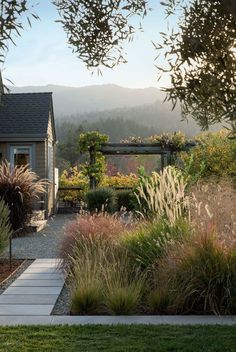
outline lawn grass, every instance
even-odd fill
[[[171,326],[165,325],[159,326],[133,325],[131,326],[55,326],[5,327],[0,327],[0,351],[9,352],[47,351],[66,352],[95,352],[99,351],[124,352],[128,351],[143,352],[155,351],[162,352],[220,352],[224,351],[231,352],[236,352],[236,326]]]

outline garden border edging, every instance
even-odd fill
[[[167,316],[161,315],[163,316],[0,316],[0,326],[37,325],[110,325],[180,325],[236,325],[236,315],[230,316],[198,316],[194,315],[184,316]]]

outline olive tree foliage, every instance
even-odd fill
[[[203,128],[207,129],[209,125],[219,122],[228,122],[235,132],[236,130],[236,19],[235,6],[227,0],[197,0],[181,1],[175,0],[165,3],[166,8],[169,15],[177,11],[181,14],[179,20],[177,31],[171,31],[167,33],[162,33],[163,38],[163,42],[156,46],[158,50],[162,50],[163,55],[167,64],[160,68],[160,73],[169,72],[171,79],[171,83],[170,87],[164,89],[167,94],[167,100],[171,100],[174,107],[179,100],[181,104],[183,114],[185,117],[192,116]]]
[[[29,6],[29,0],[1,0],[0,5],[0,62],[3,63],[5,58],[5,55],[8,49],[9,42],[15,44],[15,38],[21,34],[21,30],[23,30],[23,26],[22,19],[23,15],[26,14],[29,25],[31,25],[30,18],[32,16],[38,20],[38,16],[32,12],[30,13],[32,6]]]
[[[184,117],[193,116],[204,129],[211,124],[224,121],[229,123],[236,131],[236,77],[235,73],[236,65],[236,0],[166,0],[161,2],[169,16],[173,14],[179,16],[178,28],[163,35],[163,42],[156,45],[157,49],[164,52],[165,61],[169,64],[161,68],[161,73],[167,71],[171,78],[171,86],[165,89],[167,95],[167,99],[172,101],[174,107],[180,101]],[[59,21],[67,34],[69,44],[80,59],[84,61],[88,68],[113,67],[126,61],[123,51],[123,43],[132,40],[134,32],[138,29],[133,20],[135,16],[141,19],[147,15],[149,8],[150,1],[146,0],[51,0],[58,10],[59,14]],[[14,36],[19,34],[22,27],[21,16],[29,10],[29,0],[2,0],[0,7],[0,58],[3,62],[8,40],[14,41]]]
[[[123,52],[123,42],[131,40],[134,33],[137,28],[131,24],[131,17],[135,16],[144,17],[147,13],[148,9],[146,0],[126,0],[124,1],[118,0],[55,0],[54,3],[58,9],[61,18],[60,21],[67,35],[69,44],[73,47],[74,51],[86,64],[88,68],[98,68],[102,66],[111,68],[118,64],[126,62]]]

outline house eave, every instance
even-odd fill
[[[47,140],[47,134],[36,134],[32,135],[26,134],[0,134],[0,142],[30,142],[45,141],[46,138]]]

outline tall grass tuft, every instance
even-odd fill
[[[151,268],[157,261],[159,259],[166,255],[166,252],[169,246],[182,241],[187,238],[189,238],[192,231],[188,222],[183,219],[178,219],[174,225],[170,225],[166,220],[162,219],[161,221],[157,222],[158,221],[149,222],[145,223],[134,229],[125,234],[123,238],[123,244],[128,251],[129,254],[135,261],[138,264],[144,269]]]
[[[9,236],[11,233],[11,227],[9,222],[9,218],[10,212],[8,208],[5,204],[5,203],[1,198],[0,201],[0,254],[2,253],[6,246],[9,238]]]
[[[105,305],[108,313],[115,315],[130,315],[136,311],[140,302],[144,285],[144,276],[141,272],[138,266],[134,266],[130,260],[126,251],[122,251],[121,253],[113,253],[109,259],[110,263],[110,266],[108,262],[103,271],[105,283],[104,289]]]
[[[65,259],[70,261],[74,247],[78,247],[81,243],[92,240],[105,241],[113,241],[117,242],[122,233],[126,231],[128,225],[125,224],[119,217],[105,213],[92,214],[94,215],[86,214],[82,214],[78,215],[76,219],[70,222],[66,227],[64,236],[61,245],[60,253],[61,257]]]
[[[172,308],[175,313],[234,314],[236,311],[236,252],[234,248],[224,246],[224,245],[213,232],[207,232],[205,233],[197,234],[191,241],[187,241],[183,244],[171,250],[167,257],[159,265],[159,275],[157,279],[159,286],[164,287],[171,294]]]
[[[185,193],[186,185],[187,185],[181,172],[172,166],[169,166],[159,173],[153,172],[151,176],[143,178],[136,190],[136,196],[140,207],[140,211],[145,215],[159,220],[164,217],[171,225],[175,223],[178,218],[184,217],[189,215],[189,199]]]
[[[104,282],[102,275],[102,268],[108,247],[103,243],[94,242],[90,237],[85,241],[80,241],[74,244],[74,248],[71,260],[72,265],[71,265],[69,273],[69,278],[72,288],[72,312],[79,314],[87,314],[98,313],[101,309],[103,301],[103,294],[102,290]]]
[[[10,222],[14,230],[22,227],[26,224],[28,215],[30,214],[33,208],[34,201],[38,199],[39,195],[45,192],[46,180],[39,180],[38,176],[32,171],[28,169],[28,166],[24,166],[16,167],[12,168],[9,163],[4,161],[0,165],[0,198],[2,198],[8,206],[10,213]]]
[[[221,181],[216,182],[208,180],[208,182],[204,181],[199,182],[191,187],[190,192],[190,201],[191,207],[190,206],[191,220],[198,229],[203,230],[207,228],[213,224],[220,238],[229,244],[236,244],[236,188],[232,181],[224,179],[219,180]]]

